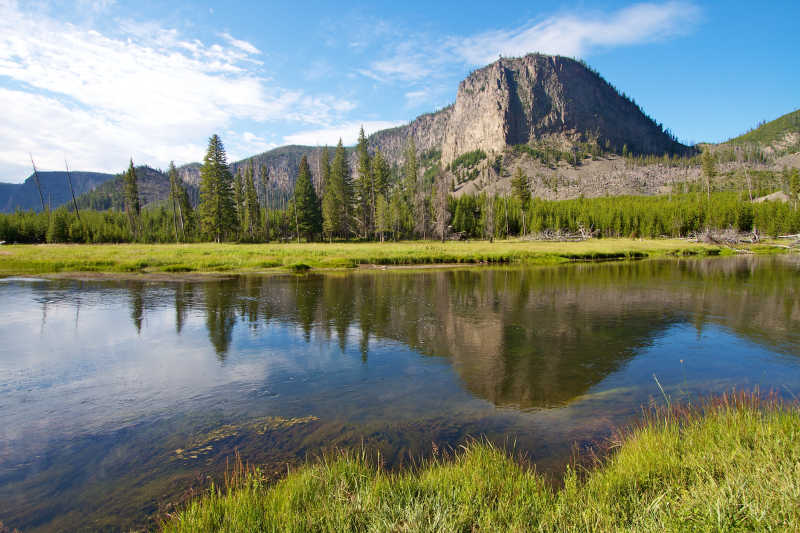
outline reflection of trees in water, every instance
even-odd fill
[[[190,283],[180,282],[175,288],[175,298],[174,302],[176,319],[176,331],[179,335],[181,333],[186,320],[187,315],[193,301],[194,285]]]
[[[131,314],[131,318],[136,329],[137,333],[141,334],[144,315],[144,285],[140,283],[130,283],[128,289],[130,297]]]
[[[180,283],[175,286],[176,327],[180,332],[189,308],[198,307],[205,314],[209,338],[220,360],[225,360],[237,319],[253,328],[271,320],[300,327],[307,342],[315,331],[326,339],[335,335],[342,350],[346,350],[349,332],[356,327],[360,332],[359,350],[366,361],[370,337],[397,340],[424,354],[450,357],[458,374],[472,392],[498,405],[539,406],[565,402],[589,389],[640,351],[658,332],[676,322],[690,320],[700,332],[710,320],[765,344],[790,342],[800,319],[798,264],[772,258],[733,258],[722,260],[649,261],[536,268],[363,273],[275,277],[248,276],[204,283]],[[146,297],[144,284],[129,284],[132,320],[141,329]],[[192,291],[199,291],[204,297],[195,298]]]
[[[217,356],[221,361],[225,361],[231,341],[233,330],[236,320],[236,310],[235,306],[239,295],[226,282],[209,282],[204,284],[206,323],[210,340],[216,352]]]

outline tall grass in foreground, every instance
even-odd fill
[[[266,486],[257,469],[240,469],[225,488],[214,486],[206,496],[193,502],[163,525],[164,531],[552,531],[766,531],[795,530],[800,522],[800,412],[795,405],[785,405],[776,398],[733,393],[697,405],[653,410],[637,424],[621,433],[610,454],[588,470],[569,468],[562,488],[553,488],[531,468],[516,462],[500,450],[486,443],[472,443],[450,459],[435,458],[419,468],[399,473],[387,472],[361,454],[346,453],[302,467],[274,485]]]

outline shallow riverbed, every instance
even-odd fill
[[[222,476],[234,453],[278,476],[292,465],[331,449],[363,446],[393,468],[481,435],[531,458],[540,471],[558,473],[575,446],[585,450],[636,415],[644,404],[664,399],[658,383],[673,401],[736,388],[776,389],[788,398],[800,393],[800,259],[795,256],[753,256],[537,267],[477,268],[417,271],[369,271],[301,276],[247,276],[173,281],[0,279],[0,521],[27,531],[152,527],[177,502]]]

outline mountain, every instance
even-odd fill
[[[307,156],[316,183],[320,176],[319,167],[321,148],[308,146],[288,145],[230,163],[229,168],[234,176],[239,172],[243,173],[248,165],[252,164],[255,169],[255,178],[259,177],[260,167],[266,166],[269,176],[268,187],[272,192],[270,197],[275,201],[288,195],[293,189],[299,163],[303,156]],[[198,189],[200,184],[200,173],[201,165],[197,163],[191,163],[177,168],[179,175],[184,182]],[[335,147],[328,147],[332,159]]]
[[[41,211],[41,200],[33,174],[20,184],[0,183],[0,212],[12,212],[18,209],[27,210],[31,209]],[[49,203],[54,208],[71,201],[71,196],[66,172],[58,171],[38,171],[45,203]],[[114,177],[114,174],[75,171],[70,173],[74,190],[76,196],[83,194]]]
[[[101,210],[106,210],[110,208],[120,210],[124,209],[124,174],[117,174],[91,191],[77,198],[78,206],[83,209],[87,208]],[[170,186],[168,176],[159,170],[146,166],[137,166],[136,170],[140,200],[143,207],[166,200],[169,196]],[[187,182],[186,187],[191,200],[196,203],[197,199],[197,187]]]
[[[531,178],[532,193],[546,199],[623,194],[653,194],[669,192],[677,184],[701,179],[698,162],[686,165],[669,164],[664,155],[693,155],[697,148],[684,146],[662,125],[646,115],[632,99],[618,91],[585,63],[564,57],[532,54],[519,58],[502,58],[469,74],[459,85],[455,103],[440,110],[419,116],[408,124],[372,133],[367,140],[371,151],[379,149],[392,167],[399,171],[409,139],[414,139],[421,173],[429,184],[440,171],[454,183],[456,195],[483,190],[498,192],[509,190],[511,172],[519,168]],[[307,155],[314,179],[318,181],[321,147],[291,145],[278,148],[229,164],[234,175],[252,162],[257,174],[263,165],[269,170],[271,197],[278,204],[292,192],[300,159]],[[800,153],[800,109],[729,142],[734,143],[761,143],[772,151],[791,149]],[[165,174],[143,166],[140,189],[145,204],[167,198],[169,187]],[[119,177],[83,198],[87,206],[121,206]],[[192,162],[177,169],[196,202],[201,164]],[[39,193],[26,182],[29,197],[24,207],[37,207]],[[0,209],[8,210],[10,193],[0,184]],[[779,161],[781,165],[797,166],[796,154]],[[357,163],[353,148],[347,148],[353,174]],[[53,197],[53,206],[68,200],[68,192]],[[633,162],[619,154],[643,156]],[[103,174],[103,182],[112,176]],[[332,158],[335,147],[329,147]]]
[[[533,144],[546,141],[566,151],[576,143],[596,143],[606,149],[619,152],[625,147],[633,154],[687,154],[691,149],[679,143],[659,124],[645,115],[632,100],[620,94],[598,74],[582,63],[565,57],[532,54],[521,58],[503,58],[472,73],[460,83],[455,103],[436,112],[422,115],[405,125],[372,133],[368,139],[370,150],[379,149],[390,164],[397,167],[402,164],[409,137],[413,139],[423,166],[448,165],[464,154],[482,149],[490,159],[516,145]],[[320,147],[294,146],[281,147],[231,164],[233,173],[251,162],[257,166],[266,165],[269,170],[272,186],[288,192],[293,185],[300,158],[307,155],[313,173],[318,166]],[[179,168],[185,181],[195,184],[199,182],[199,164]],[[351,167],[355,168],[355,156],[350,152]]]
[[[800,152],[800,108],[769,122],[765,122],[744,134],[729,140],[726,144],[740,145],[745,144],[755,144],[774,152],[793,153]]]
[[[622,95],[598,74],[579,61],[563,57],[532,54],[521,58],[501,59],[473,73],[460,83],[454,109],[446,128],[442,146],[442,162],[448,164],[464,153],[478,149],[496,153],[510,146],[551,139],[567,146],[573,143],[594,141],[615,151],[621,151],[625,145],[632,153],[645,154],[684,153],[688,148],[679,143],[657,123],[645,115],[632,100]]]
[[[634,101],[621,94],[597,73],[581,62],[566,57],[531,54],[521,58],[503,58],[472,73],[460,83],[455,103],[435,113],[423,115],[407,125],[375,133],[369,139],[371,147],[380,149],[392,163],[400,163],[408,138],[413,137],[419,152],[441,151],[441,163],[446,166],[465,153],[482,150],[489,155],[500,154],[510,147],[547,141],[566,150],[576,143],[596,143],[608,150],[619,152],[625,147],[633,154],[685,154],[691,150],[676,141],[671,134],[641,111]]]

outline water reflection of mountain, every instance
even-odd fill
[[[335,338],[342,348],[356,335],[365,361],[368,356],[370,339],[379,338],[397,340],[424,354],[449,357],[467,389],[499,406],[537,407],[562,404],[583,393],[623,365],[665,328],[680,321],[691,321],[700,332],[706,323],[716,323],[750,339],[774,347],[795,347],[800,316],[798,263],[790,258],[741,257],[725,259],[572,265],[562,267],[369,272],[291,277],[246,276],[200,283],[185,282],[162,285],[129,282],[82,285],[80,293],[127,291],[136,330],[146,329],[148,308],[174,307],[176,329],[180,332],[188,314],[203,314],[210,342],[220,360],[225,361],[237,322],[256,329],[272,321],[299,327],[307,340],[312,334]]]

